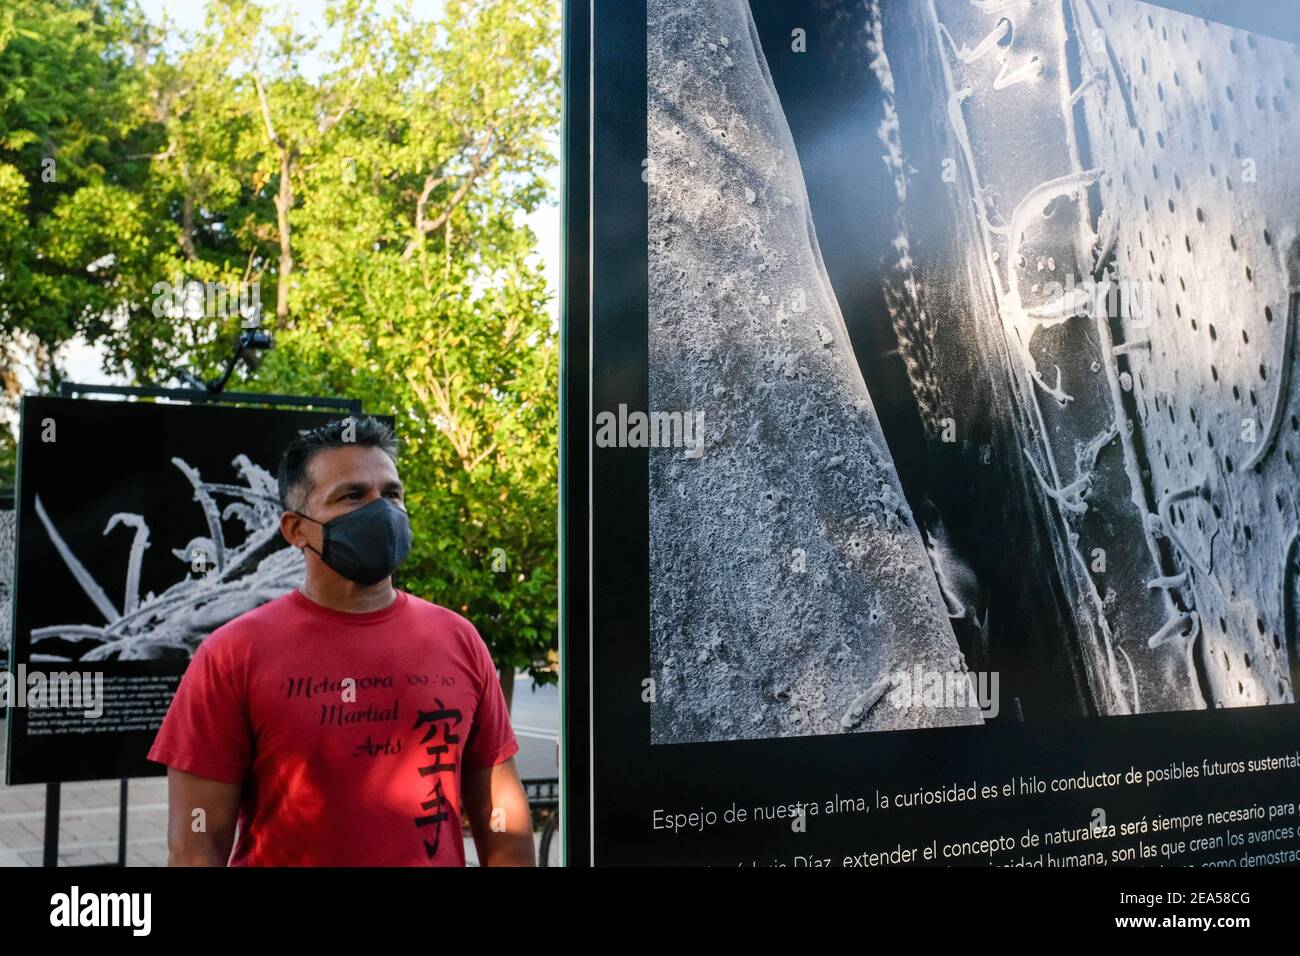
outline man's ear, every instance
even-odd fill
[[[297,549],[301,549],[310,542],[306,527],[309,523],[302,516],[291,511],[286,511],[281,514],[280,525],[281,534],[288,544]]]

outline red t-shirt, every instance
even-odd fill
[[[488,649],[470,622],[453,612],[401,591],[391,606],[376,612],[350,613],[324,608],[295,590],[223,625],[201,642],[180,684],[147,758],[213,780],[243,784],[238,832],[230,866],[464,866],[465,860],[459,813],[461,767],[484,768],[503,762],[519,751],[500,684]]]

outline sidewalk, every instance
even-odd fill
[[[120,781],[96,781],[64,784],[61,789],[59,866],[79,866],[117,862],[118,841]],[[45,784],[6,786],[0,784],[0,867],[38,867],[43,865],[45,798]],[[128,866],[165,866],[167,858],[166,839],[167,806],[165,777],[130,780],[128,791],[128,833],[126,862]],[[467,865],[477,866],[477,857],[472,840],[465,840]],[[0,720],[0,768],[5,756],[4,722]],[[534,833],[535,844],[541,838]]]
[[[61,789],[61,809],[59,866],[75,866],[118,861],[119,781],[96,781],[64,784]],[[9,787],[0,785],[0,866],[41,866],[43,862],[45,799],[44,783]],[[133,866],[165,866],[167,855],[165,837],[167,810],[165,777],[134,780],[129,783],[127,864]],[[4,722],[0,722],[0,766],[5,754]]]

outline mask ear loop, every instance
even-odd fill
[[[292,513],[300,517],[318,524],[324,527],[324,523],[317,520],[298,511],[294,510]],[[310,550],[318,556],[322,561],[324,560],[322,552],[311,546],[309,542],[305,542],[304,547]]]

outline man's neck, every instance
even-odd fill
[[[326,608],[349,613],[364,613],[382,610],[388,607],[396,600],[397,594],[390,577],[374,585],[360,585],[335,575],[336,580],[321,580],[309,573],[299,590],[308,599]]]

